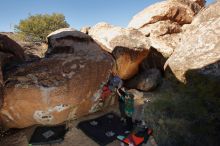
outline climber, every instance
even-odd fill
[[[118,100],[119,104],[119,108],[121,116],[121,121],[126,122],[125,106],[125,97],[127,93],[126,94],[126,89],[123,87],[119,88],[117,90],[118,96],[119,94]]]
[[[132,118],[134,111],[134,95],[128,92],[125,96],[125,110],[124,108],[125,112],[126,116],[125,115],[126,121],[126,123],[129,130],[132,130],[133,128],[133,123]]]
[[[123,85],[123,81],[122,80],[119,76],[113,75],[110,79],[109,84],[112,89],[117,88],[121,88]]]
[[[129,130],[132,130],[133,126],[132,117],[134,110],[134,95],[126,91],[125,87],[122,87],[117,89],[117,92],[119,96],[118,100],[119,102],[119,108],[121,116],[121,120],[125,123],[126,123],[127,126]]]

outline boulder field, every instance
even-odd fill
[[[95,112],[94,108],[100,96],[100,89],[103,84],[107,83],[111,75],[116,75],[123,79],[125,84],[135,96],[135,103],[139,106],[147,105],[143,115],[139,112],[143,111],[138,108],[135,114],[138,118],[145,118],[150,127],[154,128],[154,135],[159,145],[173,146],[178,145],[216,145],[219,137],[219,117],[220,59],[220,0],[206,7],[204,0],[167,0],[152,5],[146,8],[134,16],[129,23],[127,29],[102,22],[90,27],[83,27],[80,32],[72,28],[63,28],[51,33],[47,38],[47,50],[41,57],[35,50],[33,54],[38,54],[38,59],[30,59],[25,58],[29,51],[25,51],[25,47],[20,45],[5,35],[0,35],[0,121],[1,125],[9,128],[23,128],[37,124],[44,125],[54,125]],[[114,103],[107,104],[106,108]],[[143,98],[147,98],[147,104]]]

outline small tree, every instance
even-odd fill
[[[63,14],[54,13],[51,15],[47,14],[41,15],[43,14],[38,14],[30,16],[26,19],[22,20],[19,21],[21,22],[17,25],[15,25],[15,31],[22,37],[27,41],[42,42],[46,41],[46,39],[47,35],[56,30],[62,28],[69,27],[69,24],[66,22],[65,17]]]

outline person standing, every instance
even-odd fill
[[[130,93],[128,93],[127,95],[126,93],[125,100],[125,108],[124,108],[126,116],[125,116],[128,129],[131,130],[133,129],[133,123],[132,118],[134,111],[134,95]]]
[[[126,90],[123,86],[122,88],[118,88],[117,91],[117,92],[119,96],[118,100],[119,102],[119,108],[121,116],[121,120],[126,123],[128,129],[131,130],[133,129],[133,123],[132,118],[134,111],[134,95],[126,91]]]
[[[125,105],[125,103],[126,89],[123,87],[119,88],[117,88],[117,92],[119,96],[118,99],[119,105],[119,109],[121,117],[121,120],[124,122],[126,122]]]

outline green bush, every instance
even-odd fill
[[[38,14],[30,16],[27,19],[21,20],[19,24],[15,26],[15,31],[17,32],[19,36],[27,41],[42,42],[46,41],[46,39],[47,35],[54,31],[58,29],[63,28],[69,27],[69,25],[65,20],[65,16],[62,14],[54,13],[51,15],[47,14],[41,15],[43,14]]]

